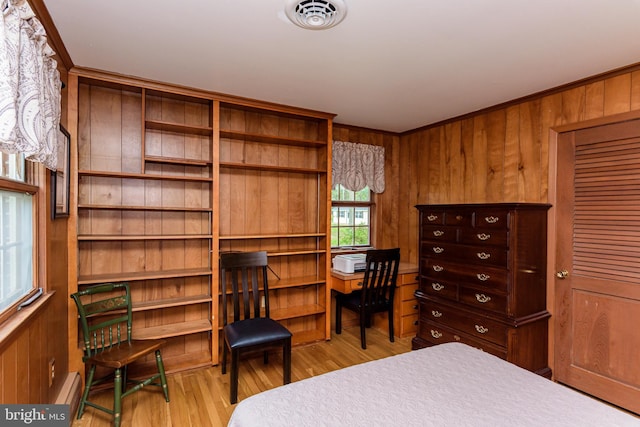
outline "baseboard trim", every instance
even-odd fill
[[[70,372],[67,376],[62,387],[55,400],[55,404],[66,404],[70,406],[70,415],[73,419],[73,415],[77,410],[79,404],[81,393],[81,379],[79,373],[75,372]]]

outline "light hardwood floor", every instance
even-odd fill
[[[159,389],[155,387],[146,388],[126,398],[123,404],[122,427],[143,426],[174,426],[185,427],[226,426],[235,406],[229,403],[229,373],[222,375],[220,366],[205,368],[167,375],[171,403],[165,402]],[[344,328],[341,336],[333,333],[330,341],[292,348],[292,382],[360,363],[410,351],[411,338],[396,338],[394,343],[389,342],[388,333],[372,328],[367,330],[367,350],[362,350],[360,346],[359,327]],[[281,355],[270,356],[269,365],[263,365],[261,357],[246,360],[240,365],[239,384],[239,401],[262,391],[282,385],[282,364]],[[111,425],[111,417],[105,413],[88,407],[81,420],[74,420],[73,427],[99,427]],[[103,406],[112,407],[112,389],[95,395],[92,399]]]

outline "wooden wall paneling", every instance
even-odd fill
[[[46,398],[44,391],[47,391],[42,386],[44,378],[48,378],[47,373],[47,364],[44,360],[45,350],[43,347],[45,342],[42,338],[44,336],[43,331],[42,323],[38,318],[30,324],[28,331],[28,351],[20,354],[23,356],[28,354],[26,368],[28,371],[28,383],[25,388],[29,390],[28,394],[33,401],[44,402]]]
[[[506,128],[506,110],[501,109],[487,113],[487,129],[486,134],[487,142],[487,186],[485,199],[491,202],[501,202],[504,198],[504,168],[505,150]]]
[[[429,152],[428,159],[429,161],[427,165],[428,183],[427,196],[431,203],[438,203],[446,198],[445,191],[441,186],[441,174],[445,172],[441,170],[441,163],[442,161],[441,154],[442,147],[440,143],[440,133],[439,128],[433,128],[427,132],[429,144],[424,148]]]
[[[474,161],[474,180],[468,183],[471,188],[471,201],[474,202],[485,199],[488,193],[487,189],[488,183],[489,168],[488,161],[488,142],[487,138],[488,120],[487,113],[474,117],[473,146],[472,156]],[[437,202],[444,203],[443,198]]]
[[[17,339],[17,354],[16,365],[17,401],[16,403],[23,404],[29,403],[30,399],[35,399],[35,396],[31,395],[32,390],[29,386],[30,378],[30,368],[33,368],[30,364],[30,355],[29,340],[30,332],[33,322],[32,320],[24,331],[20,333]],[[34,381],[38,381],[39,371],[36,369]]]
[[[504,158],[504,175],[503,196],[505,200],[521,201],[518,191],[519,165],[520,158],[519,147],[519,108],[516,106],[506,107],[505,118],[505,135]]]
[[[576,88],[566,90],[561,93],[562,99],[562,122],[563,124],[579,122],[585,120],[586,87],[581,86]]]
[[[629,73],[624,74],[609,78],[604,80],[604,115],[607,116],[630,111],[631,97],[631,74]]]
[[[518,181],[520,198],[528,202],[540,202],[542,174],[541,176],[541,145],[540,100],[536,100],[524,103],[520,107],[520,155],[521,159],[520,168],[520,173]]]
[[[445,124],[441,129],[441,137],[443,141],[444,169],[447,173],[445,180],[445,184],[447,188],[447,192],[452,200],[462,202],[464,195],[464,174],[461,172],[464,166],[463,159],[464,152],[462,147],[461,122]]]
[[[563,124],[563,98],[561,93],[556,93],[542,98],[541,103],[541,132],[540,136],[541,140],[540,157],[540,176],[541,184],[540,201],[545,201],[549,199],[549,195],[548,180],[542,179],[549,176],[549,142],[550,134],[549,129],[559,125]]]
[[[142,171],[140,166],[142,161],[142,112],[142,98],[140,93],[122,91],[122,104],[121,153],[121,171],[126,172],[138,173]],[[123,193],[129,186],[129,184],[123,187]]]
[[[632,111],[640,109],[640,71],[635,71],[631,73],[631,81],[630,110]]]
[[[470,202],[473,198],[474,189],[472,184],[476,173],[476,161],[474,157],[474,141],[475,127],[473,118],[468,118],[461,121],[461,148],[463,152],[462,159],[461,159],[464,163],[462,168],[464,188],[463,198],[464,202]]]
[[[122,131],[122,96],[120,91],[112,89],[97,87],[92,87],[91,91],[90,110],[91,131],[90,133],[91,155],[91,162],[90,167],[93,170],[112,171],[122,171],[122,147],[121,143]]]
[[[17,403],[17,380],[16,375],[17,343],[15,340],[9,344],[5,346],[0,354],[0,374],[3,380],[0,384],[0,399],[5,404],[12,404]]]
[[[602,117],[604,114],[604,81],[598,81],[586,85],[585,88],[585,120],[593,119]]]
[[[398,202],[398,229],[399,233],[398,240],[398,244],[405,256],[405,260],[416,263],[418,258],[417,251],[417,237],[414,230],[417,230],[417,219],[418,215],[417,210],[413,207],[415,198],[417,183],[415,167],[413,160],[411,147],[414,145],[411,141],[415,136],[404,141],[398,143],[399,147],[398,175],[400,184],[397,189],[399,195]]]

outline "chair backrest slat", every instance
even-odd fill
[[[385,249],[371,250],[367,251],[366,262],[366,268],[364,276],[361,296],[363,305],[372,310],[375,310],[377,306],[385,306],[389,301],[393,301],[396,285],[400,256],[400,251],[398,247],[393,249]]]
[[[82,329],[85,357],[90,357],[123,341],[131,341],[132,308],[130,292],[128,283],[109,283],[92,286],[71,295],[77,306]],[[128,332],[123,335],[121,329],[125,324]]]
[[[269,317],[269,307],[267,271],[268,259],[265,251],[255,252],[224,253],[220,255],[220,273],[221,284],[223,320],[224,326],[229,322],[228,303],[228,294],[232,297],[231,304],[233,308],[232,318],[234,322],[240,320],[255,317]]]

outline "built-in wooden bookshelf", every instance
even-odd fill
[[[329,338],[330,294],[328,281],[330,250],[330,242],[328,233],[330,149],[330,123],[328,119],[274,111],[221,103],[220,114],[220,227],[219,252],[266,250],[270,266],[271,316],[280,321],[292,331],[294,344]]]
[[[71,214],[77,225],[71,250],[77,253],[76,280],[70,287],[70,291],[105,282],[130,282],[134,309],[134,336],[138,338],[164,338],[168,342],[162,354],[168,371],[172,371],[219,363],[220,340],[218,252],[266,250],[269,258],[272,317],[280,321],[293,332],[296,345],[330,338],[328,274],[330,270],[329,214],[330,210],[330,160],[332,115],[240,99],[89,70],[74,70],[78,111],[77,134],[78,159],[76,204]]]

